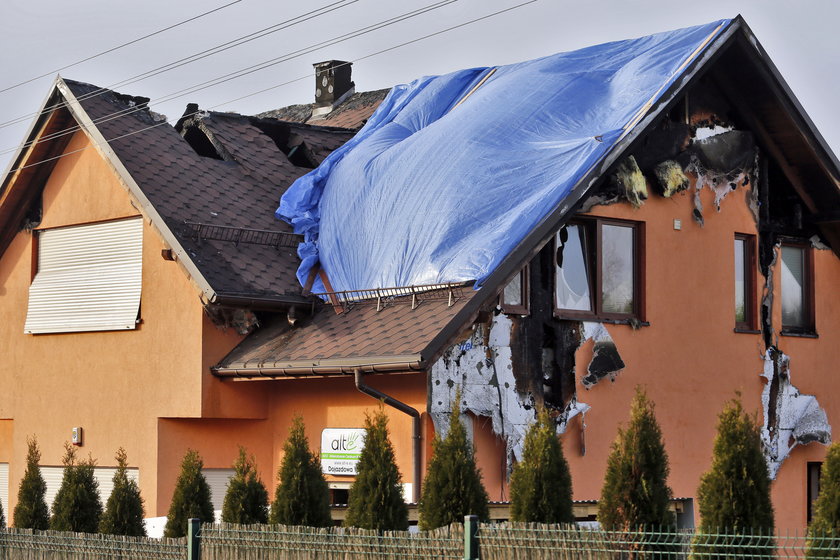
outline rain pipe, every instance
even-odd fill
[[[421,432],[420,413],[414,408],[365,384],[363,379],[364,375],[361,368],[354,368],[354,375],[356,388],[361,392],[383,402],[383,403],[396,409],[412,417],[413,443],[413,477],[412,500],[414,503],[418,503],[420,495],[421,475]]]

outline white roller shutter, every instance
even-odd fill
[[[9,511],[9,463],[0,463],[0,502],[7,524],[11,522],[12,515]]]
[[[28,311],[24,331],[30,334],[135,329],[139,310],[142,274],[142,217],[123,220],[43,230],[38,232],[38,271],[30,287]]]
[[[46,484],[45,500],[49,509],[51,510],[54,499],[62,483],[64,468],[56,466],[41,466],[40,470]],[[116,467],[95,467],[94,472],[94,477],[98,483],[100,499],[104,510],[104,508],[113,488],[113,477],[116,471]],[[127,474],[129,478],[139,483],[139,470],[136,468],[127,468]]]
[[[214,511],[218,512],[222,510],[223,503],[226,492],[229,479],[234,475],[234,469],[222,469],[209,468],[201,470],[207,481],[211,491],[211,500],[213,504]]]

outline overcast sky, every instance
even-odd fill
[[[151,77],[115,87],[120,92],[150,97],[152,108],[175,121],[190,101],[203,108],[251,114],[287,105],[314,101],[313,63],[328,59],[357,60],[352,69],[357,91],[379,89],[427,75],[444,73],[461,68],[505,64],[601,43],[743,15],[835,153],[840,152],[838,101],[840,94],[840,0],[706,0],[698,2],[610,0],[586,1],[538,0],[490,18],[360,60],[372,54],[519,4],[525,0],[400,0],[319,0],[315,2],[268,0],[146,0],[140,3],[109,0],[0,0],[0,91],[45,73],[49,76],[0,93],[0,123],[26,118],[16,125],[0,125],[0,171],[6,168],[12,150],[20,143],[48,91],[57,69],[214,9],[219,11],[59,72],[66,77],[108,87],[201,52],[297,17],[298,23],[242,45]],[[411,11],[441,4],[421,15],[324,48],[312,47]],[[240,78],[195,89],[204,82],[277,58],[288,59]],[[329,6],[330,12],[313,14],[305,21],[299,16]]]

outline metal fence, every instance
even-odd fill
[[[818,538],[797,534],[727,533],[703,534],[678,530],[606,531],[571,525],[552,525],[516,523],[480,524],[472,517],[463,523],[425,532],[381,532],[342,527],[316,528],[266,525],[200,524],[194,519],[187,539],[160,539],[13,529],[0,530],[0,560],[258,560],[389,560],[393,559],[432,560],[700,560],[840,560],[840,534],[828,534]]]
[[[507,523],[498,525],[481,525],[475,533],[482,560],[518,559],[529,560],[559,559],[564,560],[782,560],[790,559],[827,560],[840,559],[840,537],[825,536],[811,539],[805,534],[789,534],[767,533],[758,531],[706,533],[672,529],[650,529],[635,531],[607,531],[571,525],[518,524]]]
[[[111,535],[17,529],[0,529],[0,560],[183,560],[186,556],[186,539],[157,539]]]
[[[463,557],[464,546],[463,525],[457,524],[431,531],[412,533],[404,531],[378,531],[339,527],[319,528],[263,525],[202,524],[199,537],[201,560],[373,560],[398,559],[421,560],[449,560]]]

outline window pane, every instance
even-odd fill
[[[634,276],[634,232],[632,227],[604,224],[602,228],[602,254],[601,258],[602,274],[602,310],[606,313],[624,313],[629,314],[633,312]]]
[[[508,306],[522,306],[522,274],[521,270],[505,288],[503,294],[503,303]]]
[[[568,238],[563,242],[560,234],[557,235],[558,257],[558,266],[556,272],[556,302],[559,309],[591,311],[590,283],[586,257],[587,253],[587,241],[584,227],[577,225],[570,225],[565,228]]]
[[[735,277],[735,318],[736,322],[741,323],[747,322],[746,311],[746,297],[745,268],[746,252],[745,239],[734,239]]]
[[[782,326],[801,327],[806,327],[804,301],[805,272],[804,249],[800,247],[792,247],[782,246]]]

